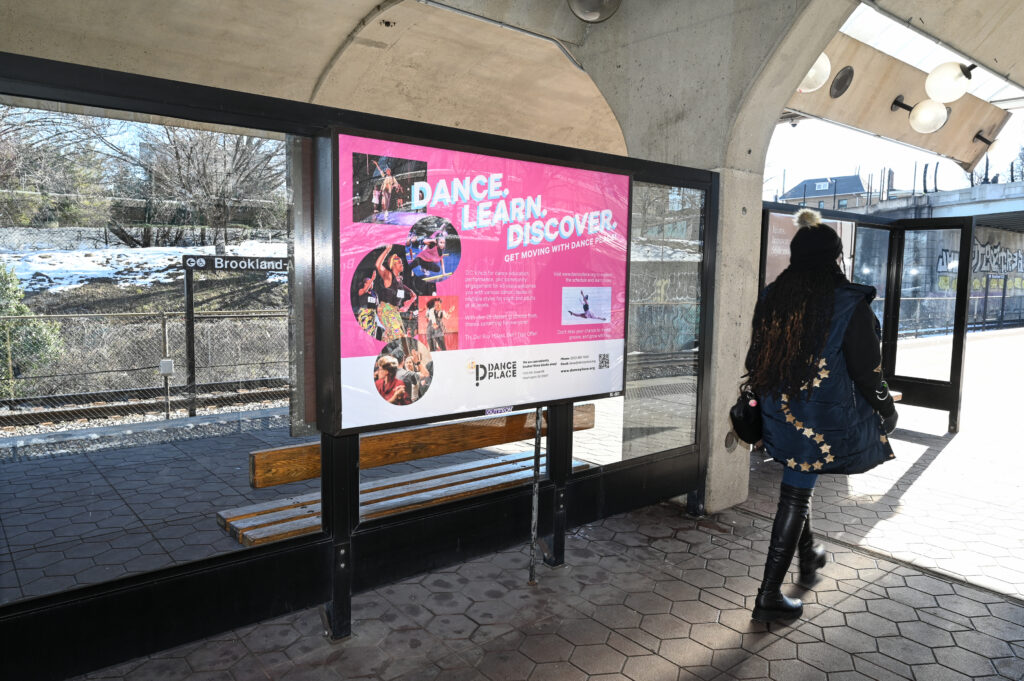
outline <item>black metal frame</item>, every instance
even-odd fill
[[[350,631],[350,594],[406,576],[520,542],[529,534],[530,490],[525,487],[361,524],[358,517],[358,435],[322,435],[323,533],[264,546],[0,607],[0,640],[4,641],[0,678],[62,678],[295,610],[327,602],[327,620],[336,636]],[[700,508],[707,462],[707,415],[703,408],[702,387],[710,369],[718,192],[718,176],[712,172],[359,113],[302,103],[0,52],[0,94],[314,137],[313,293],[318,309],[331,312],[316,315],[317,374],[338,377],[340,361],[327,340],[339,327],[337,255],[330,226],[337,223],[331,132],[336,125],[377,135],[397,131],[410,138],[585,167],[613,169],[640,181],[705,190],[704,251],[696,444],[570,476],[573,411],[569,402],[550,404],[548,480],[542,485],[541,532],[554,534],[552,555],[561,553],[557,537],[565,528],[690,492]],[[327,382],[317,384],[318,417],[326,426],[336,412],[337,386]]]
[[[432,140],[400,134],[390,131],[381,132],[345,126],[339,126],[330,130],[334,165],[333,190],[334,219],[332,235],[338,235],[340,228],[340,214],[339,178],[337,174],[337,160],[341,151],[338,142],[338,135],[366,136],[376,139],[486,155],[494,157],[548,164],[622,175],[627,175],[621,169],[599,164],[584,157],[565,161],[547,156],[539,156],[522,151],[522,147],[503,149],[496,153],[494,149],[476,146],[471,143],[472,137],[467,135],[458,144],[449,141],[438,143]],[[349,428],[342,428],[338,419],[323,420],[317,424],[322,432],[341,435],[416,426],[436,422],[440,419],[453,419],[488,415],[488,409],[481,408],[448,414],[442,417],[435,416]],[[499,405],[514,410],[528,410],[555,404],[566,404],[615,396],[623,391],[576,395],[555,400]],[[339,330],[342,301],[336,301],[338,319],[326,343],[340,348]],[[632,215],[627,213],[627,224],[624,231],[627,245],[625,279],[628,285],[630,271],[629,262],[631,223]],[[338,383],[331,389],[341,395],[340,372],[327,375],[326,379]],[[623,354],[625,358],[625,340],[628,336],[628,309],[624,325]],[[623,360],[622,373],[622,383],[625,390],[626,366]],[[318,372],[318,380],[325,380],[324,375]],[[336,251],[339,245],[335,238],[334,247]]]
[[[883,372],[890,387],[902,393],[901,404],[948,411],[948,431],[955,433],[959,429],[968,310],[971,278],[968,264],[959,269],[954,310],[953,337],[949,381],[919,378],[896,374],[896,366],[905,237],[906,232],[943,229],[958,229],[960,233],[959,245],[961,262],[969,262],[973,243],[974,217],[946,218],[901,220],[883,228],[889,230],[889,247],[887,281],[888,294],[885,303],[883,325],[882,358]]]
[[[840,211],[819,209],[823,218],[855,222],[857,228],[866,227],[887,231],[889,236],[885,299],[882,323],[882,369],[890,388],[902,392],[901,404],[949,411],[949,432],[958,432],[961,406],[965,341],[967,329],[970,277],[958,276],[953,329],[953,347],[949,380],[945,381],[897,375],[895,371],[903,268],[903,253],[906,231],[960,228],[960,252],[970,254],[973,243],[974,218],[950,218],[897,220]],[[762,289],[765,284],[769,214],[773,212],[794,214],[804,207],[764,201],[762,212],[762,241],[759,278]]]

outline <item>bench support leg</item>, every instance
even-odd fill
[[[545,547],[544,560],[545,564],[552,567],[556,567],[564,565],[566,525],[565,486],[555,488],[553,519],[553,532],[549,541],[545,541],[543,545]]]
[[[326,633],[331,640],[338,640],[350,636],[352,632],[351,613],[351,551],[350,544],[346,543],[342,545],[334,545],[333,557],[334,565],[332,570],[333,580],[332,589],[334,596],[325,608],[328,629]]]
[[[347,637],[352,634],[352,591],[353,559],[351,541],[352,533],[358,521],[359,487],[359,435],[336,437],[322,434],[321,444],[322,490],[322,516],[324,520],[324,530],[333,538],[331,574],[332,598],[325,606],[325,616],[329,638],[335,640]]]
[[[545,542],[548,549],[544,556],[544,563],[553,567],[565,565],[565,540],[567,525],[567,482],[572,465],[572,439],[574,411],[571,403],[553,405],[549,407],[548,438],[548,472],[554,487],[552,514],[552,535],[550,541]]]

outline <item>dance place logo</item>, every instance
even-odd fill
[[[474,372],[476,386],[479,386],[481,381],[490,380],[496,380],[514,378],[517,376],[517,361],[511,361],[491,363],[478,363],[474,361],[470,361],[467,366],[468,369]]]

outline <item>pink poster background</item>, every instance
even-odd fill
[[[435,291],[421,296],[426,300],[435,295],[456,306],[457,349],[508,347],[624,338],[629,180],[627,176],[345,135],[339,135],[341,330],[341,358],[376,356],[386,343],[361,328],[350,294],[358,266],[364,274],[369,252],[383,246],[404,247],[410,239],[410,223],[429,215],[447,219],[457,232],[461,254],[453,274],[437,282]],[[427,205],[420,216],[411,215],[411,181],[402,181],[402,192],[395,192],[387,220],[382,212],[358,222],[353,221],[354,185],[353,154],[365,154],[374,159],[402,159],[426,162],[426,183],[433,191],[442,179],[450,189],[452,183],[482,176],[493,183],[493,175],[500,173],[500,199],[459,201],[453,205]],[[473,229],[483,203],[484,217],[500,211],[496,203],[529,198],[541,207],[541,214],[525,222],[538,223],[546,236],[539,244],[508,248],[508,229],[522,220]],[[609,309],[591,309],[595,323],[563,325],[563,287],[584,291],[611,287]],[[581,296],[572,311],[583,314]],[[561,233],[550,225],[553,219],[566,230]],[[477,189],[487,186],[478,180]]]

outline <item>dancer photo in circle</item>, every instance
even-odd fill
[[[406,213],[422,215],[423,210],[411,211],[405,210],[411,198],[410,190],[414,182],[427,180],[427,162],[394,157],[354,153],[352,185],[353,189],[353,222],[404,222],[403,217]]]
[[[562,324],[601,323],[608,323],[610,311],[611,287],[590,287],[586,288],[562,287]]]
[[[433,295],[436,291],[436,285],[453,274],[458,266],[461,256],[461,244],[457,231],[449,221],[437,216],[427,216],[418,220],[410,229],[406,250],[410,275],[410,285],[419,295],[426,296]]]
[[[433,375],[433,363],[431,353],[425,345],[414,338],[403,338],[387,344],[378,356],[374,365],[374,384],[380,396],[391,404],[402,405],[412,404],[424,396],[429,389]]]
[[[419,339],[425,339],[431,351],[444,351],[458,349],[458,328],[457,324],[458,312],[458,299],[454,296],[438,296],[419,299],[421,308],[420,315]]]
[[[377,248],[366,255],[355,269],[350,285],[350,301],[353,313],[361,328],[374,339],[389,342],[398,338],[415,335],[418,329],[418,319],[417,294],[404,282],[405,262],[404,246],[389,244]]]

